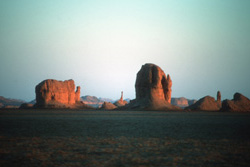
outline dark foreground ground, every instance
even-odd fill
[[[89,111],[55,110],[0,110],[0,166],[23,166],[27,167],[36,166],[66,166],[112,166],[127,166],[142,167],[155,166],[159,167],[172,166],[202,166],[228,166],[250,166],[250,114],[244,113],[195,112],[176,112],[122,111]]]

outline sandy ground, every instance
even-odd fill
[[[66,110],[0,110],[0,166],[90,166],[139,166],[143,167],[154,166],[241,166],[250,166],[250,113],[191,112],[119,111],[88,111]]]

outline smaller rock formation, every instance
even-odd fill
[[[124,100],[123,99],[123,90],[121,93],[121,98],[113,104],[118,107],[126,106],[124,105],[128,104],[128,102]]]
[[[221,110],[223,111],[240,112],[250,112],[250,100],[246,97],[243,95],[239,93],[235,93],[234,96],[235,97],[231,100],[225,100],[222,102],[222,106]]]
[[[49,79],[43,81],[37,85],[35,89],[36,95],[36,102],[35,107],[42,108],[73,108],[75,107],[78,102],[78,107],[80,104],[80,89],[79,85],[75,93],[75,85],[73,80],[59,81],[51,79]]]
[[[221,103],[221,94],[219,90],[217,93],[217,102]]]
[[[195,103],[191,105],[189,105],[191,106],[184,108],[188,110],[201,111],[216,111],[220,110],[221,106],[221,103],[216,101],[213,97],[209,96],[206,96],[200,99]]]
[[[104,102],[102,106],[101,105],[101,109],[106,110],[112,110],[117,108],[118,107],[113,104],[109,102]]]
[[[21,104],[22,105],[18,108],[23,109],[29,109],[33,108],[33,104],[28,103],[25,103]]]
[[[163,84],[167,85],[166,86],[166,89],[164,89],[165,97],[166,101],[169,103],[171,103],[171,98],[172,88],[171,90],[172,85],[172,81],[168,73],[167,78],[167,79],[165,83],[164,84],[164,80],[163,79]]]

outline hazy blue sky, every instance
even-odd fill
[[[59,80],[74,79],[76,85],[81,86],[81,95],[93,95],[100,97],[119,98],[122,89],[124,93],[124,98],[135,98],[134,86],[137,73],[144,63],[153,63],[159,65],[165,72],[171,76],[173,82],[172,97],[184,97],[198,99],[206,95],[216,96],[217,89],[221,91],[223,99],[227,98],[232,99],[234,92],[240,92],[250,98],[250,0],[185,0],[181,1],[171,0],[91,0],[87,1],[81,0],[43,0],[39,1],[29,0],[0,0],[0,96],[23,99],[28,101],[35,99],[35,86],[43,80],[51,78]]]

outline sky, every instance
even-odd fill
[[[163,69],[165,73],[170,75],[173,83],[172,90],[172,97],[185,97],[191,99],[199,99],[207,95],[216,97],[216,92],[220,89],[223,99],[232,99],[235,92],[239,92],[250,98],[250,12],[250,0],[186,0],[182,1],[170,0],[47,0],[40,1],[26,0],[0,0],[0,96],[11,98],[22,99],[28,101],[35,99],[35,86],[45,79],[52,79],[63,80],[74,79],[76,86],[81,86],[81,96],[88,95],[118,99],[122,90],[125,98],[135,99],[135,86],[136,74],[144,63],[154,63]]]

